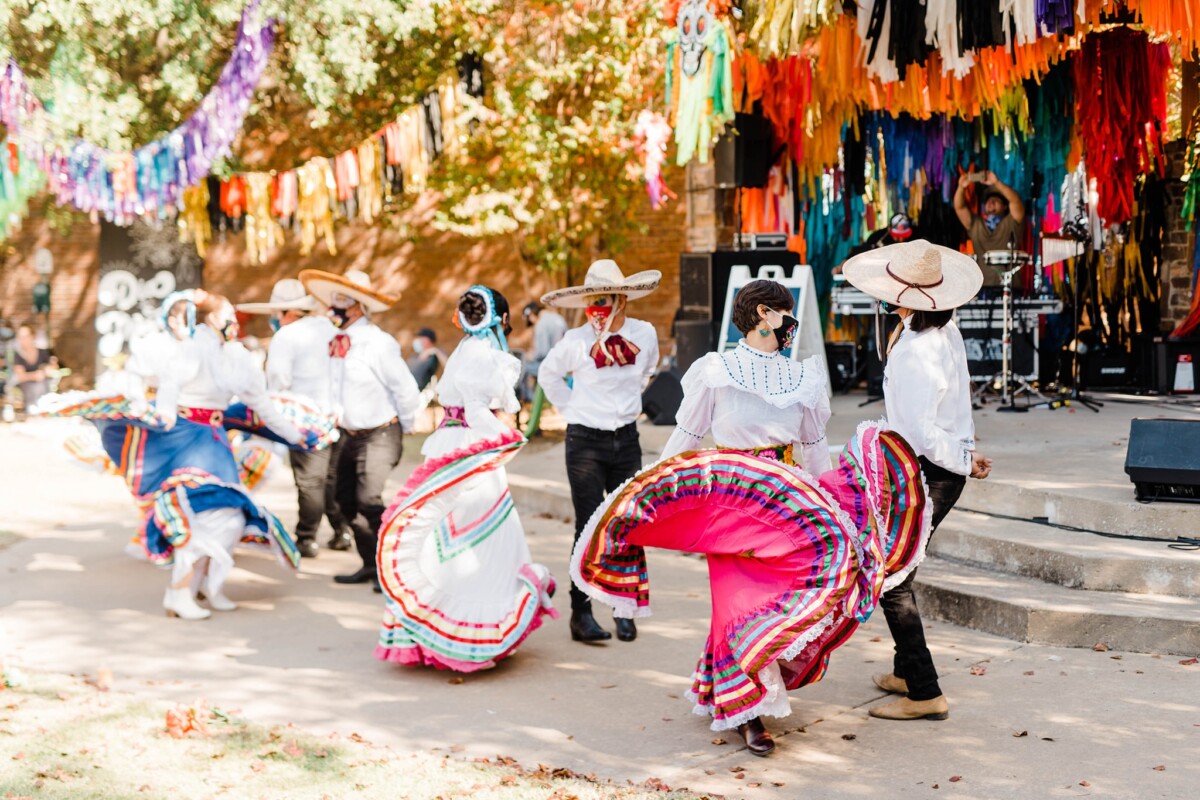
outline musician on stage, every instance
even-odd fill
[[[983,255],[991,251],[1004,251],[1010,249],[1019,249],[1023,238],[1025,211],[1023,202],[1014,190],[1005,184],[991,170],[981,175],[977,173],[965,173],[960,176],[953,203],[956,215],[967,232],[979,263],[983,265]],[[986,186],[982,207],[982,216],[973,212],[966,203],[965,190],[973,182],[981,182]],[[992,268],[984,266],[984,287],[1000,287],[1000,273]]]

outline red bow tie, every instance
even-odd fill
[[[612,366],[625,366],[634,364],[640,350],[637,346],[620,336],[613,334],[602,342],[595,342],[590,352],[597,368],[602,368]]]
[[[351,339],[347,334],[339,333],[329,342],[329,355],[334,358],[344,358],[348,352],[351,346]]]

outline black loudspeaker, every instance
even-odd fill
[[[1131,425],[1125,468],[1135,486],[1135,496],[1140,501],[1165,500],[1192,502],[1200,502],[1200,420],[1158,419],[1133,419]]]
[[[832,387],[835,391],[849,391],[854,385],[858,376],[858,344],[854,342],[828,342],[825,346],[826,355]]]
[[[679,377],[672,372],[662,372],[653,377],[642,395],[643,411],[654,425],[676,425],[676,414],[684,397]]]
[[[760,188],[766,186],[773,160],[773,131],[770,121],[762,115],[737,113],[732,126],[727,127],[714,146],[715,184],[717,188]]]
[[[712,326],[708,318],[702,319],[680,319],[675,323],[676,369],[682,374],[686,373],[693,363],[715,348],[712,338]]]

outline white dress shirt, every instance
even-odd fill
[[[646,382],[654,373],[659,361],[657,332],[650,323],[627,317],[620,329],[605,336],[619,335],[640,349],[632,365],[597,368],[590,352],[597,338],[590,323],[570,330],[549,352],[539,368],[538,381],[546,396],[564,416],[568,424],[575,424],[598,430],[613,431],[635,421],[642,411],[642,391]],[[573,376],[571,386],[567,384],[567,375]]]
[[[282,327],[271,339],[266,362],[267,385],[271,390],[291,392],[314,402],[323,412],[334,411],[332,400],[332,360],[329,354],[329,343],[339,331],[327,317],[315,315],[302,318]]]
[[[711,432],[713,442],[720,448],[745,449],[791,444],[797,463],[815,477],[832,468],[825,431],[831,412],[828,397],[828,380],[822,360],[816,355],[797,363],[780,352],[766,353],[753,349],[742,340],[735,349],[724,353],[709,353],[692,365],[682,380],[684,398],[676,415],[677,425],[661,456],[667,458],[687,450],[698,449],[705,435]]]
[[[364,318],[360,318],[343,331],[351,340],[350,349],[343,359],[333,359],[333,402],[341,406],[341,427],[351,431],[367,430],[384,425],[396,417],[405,432],[411,432],[420,401],[419,390],[402,357],[399,345],[393,337]]]
[[[930,328],[915,334],[911,331],[911,315],[903,320],[903,331],[889,353],[884,373],[884,394],[887,419],[890,426],[908,441],[918,456],[924,456],[935,464],[957,474],[970,475],[975,441],[966,353],[961,334],[953,320],[941,328]]]
[[[157,371],[159,382],[156,404],[160,414],[170,416],[170,411],[179,407],[218,410],[223,410],[236,400],[251,408],[268,428],[289,442],[300,442],[301,435],[297,428],[277,410],[268,394],[264,375],[251,353],[239,342],[224,342],[209,325],[198,325],[193,337],[179,343],[179,347],[171,351],[172,363],[160,365]]]

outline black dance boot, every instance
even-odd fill
[[[637,636],[637,632],[636,625],[633,619],[619,618],[614,617],[618,639],[627,642],[634,641]]]
[[[610,640],[613,636],[597,623],[590,608],[581,610],[573,610],[569,626],[572,640],[588,643]]]

